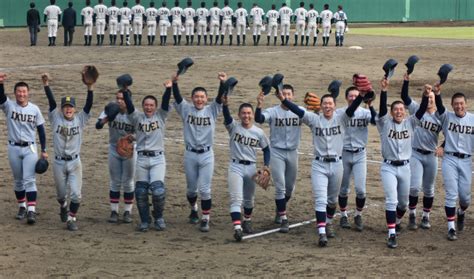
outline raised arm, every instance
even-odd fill
[[[218,94],[215,100],[218,104],[221,104],[222,102],[222,96],[224,95],[225,91],[224,84],[227,79],[227,74],[224,72],[219,72],[218,74],[218,78],[220,81],[218,92]]]
[[[381,80],[381,88],[380,102],[379,113],[379,117],[382,117],[386,115],[388,111],[387,110],[387,93],[389,85],[389,81],[385,78]]]
[[[405,73],[404,77],[404,81],[402,86],[401,97],[406,107],[410,105],[412,101],[410,97],[409,96],[409,74]]]
[[[132,114],[135,110],[134,106],[129,93],[128,89],[126,89],[125,91],[124,89],[123,95],[124,101],[126,105],[128,114]]]
[[[277,96],[278,98],[282,103],[285,106],[291,111],[297,115],[300,119],[304,117],[305,111],[301,109],[295,104],[285,98],[279,90],[277,90]]]
[[[178,84],[178,78],[179,78],[175,73],[172,77],[172,90],[173,96],[177,103],[180,104],[183,100],[182,96],[181,96]],[[166,84],[165,82],[165,86],[166,88]]]
[[[223,96],[222,98],[223,110],[224,121],[224,125],[226,125],[226,126],[232,123],[233,119],[230,113],[228,106],[228,101],[227,96]]]
[[[356,109],[358,108],[361,103],[363,99],[363,96],[359,94],[357,97],[346,110],[345,112],[348,117],[353,117]]]
[[[426,90],[422,98],[422,101],[418,110],[416,111],[415,115],[420,121],[421,119],[425,113],[427,109],[428,103],[428,96],[429,92],[427,91]]]
[[[45,93],[47,97],[49,105],[49,112],[52,112],[57,106],[54,96],[50,87],[49,86],[49,82],[50,78],[48,73],[44,73],[41,77],[44,88]]]
[[[265,119],[264,115],[262,113],[262,109],[263,107],[264,95],[261,91],[257,98],[257,106],[255,112],[255,120],[256,122],[261,124],[264,123]]]
[[[94,83],[88,83],[86,84],[87,88],[87,93],[86,102],[83,108],[83,111],[88,114],[89,114],[92,107],[93,101],[93,87]]]
[[[0,105],[3,105],[7,100],[7,98],[5,94],[4,87],[4,82],[6,78],[6,74],[1,72],[0,73]]]
[[[433,91],[435,95],[435,101],[437,109],[437,113],[440,115],[444,114],[444,113],[446,110],[443,104],[442,99],[440,94],[441,92],[441,85],[438,83],[434,86]]]
[[[166,88],[164,93],[162,97],[161,109],[166,110],[164,111],[169,111],[169,106],[171,95],[171,89],[174,85],[174,84],[171,80],[167,80],[164,84],[165,88]]]

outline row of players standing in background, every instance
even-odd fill
[[[343,46],[344,34],[347,29],[347,17],[340,4],[336,13],[330,12],[328,3],[324,5],[324,10],[319,14],[314,8],[313,4],[309,5],[309,10],[305,10],[305,3],[300,1],[300,7],[294,11],[285,4],[277,11],[275,3],[267,13],[255,3],[249,14],[240,1],[237,5],[238,9],[234,12],[229,6],[228,0],[224,2],[224,7],[220,9],[217,2],[213,2],[213,7],[208,10],[205,2],[201,2],[201,7],[195,10],[192,6],[192,2],[188,1],[185,10],[179,6],[179,1],[175,1],[175,7],[168,9],[166,2],[162,2],[162,7],[156,10],[154,2],[150,2],[150,7],[146,9],[140,4],[140,0],[135,0],[136,5],[130,9],[126,0],[121,8],[116,7],[116,0],[111,0],[111,7],[104,6],[103,0],[98,0],[98,4],[92,8],[90,0],[86,0],[86,7],[81,10],[82,23],[84,27],[84,46],[90,46],[92,42],[93,25],[96,26],[97,45],[103,45],[106,30],[109,29],[109,44],[114,46],[120,33],[120,45],[130,45],[130,31],[133,31],[134,45],[141,45],[142,35],[145,25],[147,26],[148,45],[153,45],[158,27],[160,35],[160,45],[166,45],[167,41],[168,28],[172,27],[174,45],[180,45],[182,34],[186,35],[186,45],[194,45],[194,33],[197,32],[197,44],[201,45],[201,37],[204,41],[204,46],[208,44],[208,34],[210,45],[224,44],[224,36],[229,35],[229,45],[233,45],[233,29],[236,27],[237,45],[246,45],[246,31],[250,26],[250,15],[252,23],[253,45],[259,45],[262,32],[267,32],[267,46],[273,36],[273,45],[277,45],[278,31],[280,25],[280,45],[288,45],[290,36],[290,28],[292,21],[296,24],[294,36],[294,46],[298,46],[298,36],[302,45],[308,46],[312,36],[312,45],[316,46],[319,30],[322,26],[323,47],[328,45],[332,24],[335,23],[336,30],[335,34],[336,46]],[[55,46],[57,31],[61,13],[61,9],[55,5],[55,0],[50,0],[51,5],[45,8],[44,14],[48,27],[49,46]],[[64,45],[68,47],[72,44],[76,15],[72,9],[73,3],[69,2],[63,18],[63,25],[65,29]],[[39,19],[31,21],[28,15],[28,22],[31,38],[31,45],[36,45],[36,36]],[[34,10],[34,2],[30,5]]]

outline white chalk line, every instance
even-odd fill
[[[274,55],[283,53],[306,52],[312,52],[319,51],[323,52],[330,51],[338,51],[338,49],[332,48],[312,47],[314,48],[300,49],[295,49],[271,51],[240,53],[238,50],[231,53],[223,54],[207,55],[205,56],[201,55],[191,56],[195,59],[202,59],[228,57],[249,56]],[[436,48],[448,46],[471,46],[470,42],[446,42],[442,43],[430,44],[425,43],[421,44],[401,45],[388,46],[364,47],[365,50],[376,49],[412,48],[415,47],[436,47]],[[55,68],[59,68],[75,66],[83,66],[91,63],[82,62],[80,63],[47,64],[37,65],[32,65],[12,67],[6,67],[0,68],[0,71],[8,71],[32,69]],[[133,63],[140,62],[169,61],[169,58],[146,58],[142,59],[134,59]],[[123,60],[110,60],[108,61],[99,61],[93,62],[97,65],[104,64],[123,64]],[[104,46],[100,48],[118,48],[113,46]]]

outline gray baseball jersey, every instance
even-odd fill
[[[377,116],[376,121],[377,128],[380,134],[381,139],[382,155],[384,159],[392,161],[409,160],[412,153],[412,140],[414,127],[420,122],[415,115],[411,115],[409,118],[405,119],[399,124],[393,121],[393,119],[387,114],[380,118]]]
[[[60,108],[57,108],[50,112],[49,113],[49,120],[52,126],[53,138],[54,151],[56,156],[72,156],[79,155],[81,147],[82,141],[83,129],[87,122],[90,118],[90,115],[82,111],[76,114],[72,120],[68,120],[64,118],[63,114]]]
[[[355,111],[355,112],[353,117],[347,122],[346,129],[344,136],[344,141],[343,148],[346,150],[353,150],[365,147],[368,141],[368,127],[371,117],[370,110],[360,107]],[[345,112],[348,107],[346,106],[341,108],[336,111],[337,114],[345,114]]]
[[[116,144],[119,139],[124,136],[129,134],[133,134],[135,131],[134,127],[131,121],[126,113],[119,113],[113,121],[109,122],[108,121],[109,131],[109,144]],[[104,111],[100,113],[99,119],[101,120],[107,117]]]
[[[339,114],[335,113],[332,118],[328,120],[322,115],[307,111],[302,118],[303,123],[307,125],[311,128],[313,138],[314,154],[317,156],[341,156],[343,147],[344,133],[345,128],[350,118],[344,113]]]
[[[439,118],[442,124],[442,127],[446,142],[444,150],[447,152],[456,152],[464,154],[473,154],[474,150],[474,114],[467,112],[463,118],[456,116],[455,112],[445,111],[442,115],[436,114]]]
[[[256,153],[256,147],[265,148],[270,144],[262,129],[259,128],[254,125],[248,129],[245,128],[234,120],[229,124],[225,126],[228,131],[230,136],[229,142],[230,150],[230,159],[243,160],[253,162],[257,162]]]
[[[34,143],[36,140],[36,132],[37,126],[44,124],[45,121],[43,117],[39,108],[35,105],[30,102],[25,107],[19,106],[16,102],[11,100],[7,96],[7,101],[0,105],[0,107],[4,112],[6,116],[6,120],[8,133],[8,140],[14,142],[27,142]]]
[[[435,113],[431,114],[426,112],[418,124],[415,128],[413,137],[412,146],[414,148],[420,149],[428,151],[435,151],[437,147],[439,134],[442,129],[441,122],[436,116]],[[409,112],[412,116],[419,109],[420,105],[413,100],[408,107]]]
[[[217,117],[222,110],[222,105],[214,101],[200,110],[196,109],[194,105],[183,99],[179,104],[175,103],[174,105],[177,111],[183,120],[184,140],[187,146],[194,149],[203,149],[212,146],[214,142],[215,125]]]
[[[270,141],[271,147],[289,150],[296,150],[299,146],[301,135],[301,125],[302,123],[298,116],[292,112],[288,110],[283,109],[280,104],[276,106],[272,107],[264,110],[262,113],[265,118],[265,122],[270,124]],[[299,108],[304,110],[304,108],[300,107]]]
[[[167,117],[168,112],[160,108],[156,112],[152,117],[148,118],[144,113],[136,110],[131,114],[128,115],[132,123],[135,128],[136,134],[136,146],[137,152],[144,151],[151,151],[164,152],[165,121]]]

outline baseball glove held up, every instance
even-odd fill
[[[307,92],[304,99],[304,103],[307,105],[306,109],[311,111],[318,112],[320,111],[321,103],[320,99],[316,94],[311,92]]]
[[[270,185],[271,173],[269,167],[265,166],[264,166],[255,173],[257,174],[254,174],[253,179],[257,184],[265,190],[267,190]]]
[[[99,76],[99,73],[96,67],[92,65],[85,65],[82,71],[82,80],[84,84],[89,85],[96,83],[97,80]]]
[[[133,135],[129,134],[122,137],[117,141],[116,150],[119,155],[126,158],[130,158],[133,157],[134,149],[133,143],[134,139]]]

